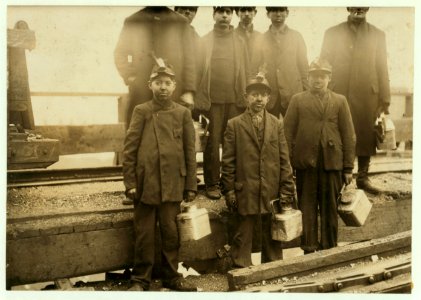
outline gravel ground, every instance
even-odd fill
[[[107,182],[87,183],[54,186],[46,186],[22,188],[11,188],[7,190],[7,218],[16,218],[29,216],[73,212],[127,208],[121,202],[124,198],[124,186],[122,182],[118,181],[111,181]],[[373,183],[387,192],[378,196],[368,195],[373,202],[382,201],[388,201],[405,197],[410,197],[412,189],[412,173],[384,173],[386,174],[377,175],[370,177]],[[222,199],[218,201],[210,200],[201,192],[194,202],[200,207],[205,207],[209,213],[218,215],[225,210],[225,201]]]

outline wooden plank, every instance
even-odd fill
[[[133,229],[130,227],[122,228],[111,228],[107,230],[101,230],[44,236],[15,240],[8,240],[6,243],[6,257],[7,265],[6,270],[7,286],[19,285],[29,283],[50,281],[59,278],[67,278],[115,270],[124,269],[129,266],[133,260]]]
[[[338,238],[340,242],[348,242],[379,238],[400,232],[411,230],[412,226],[412,199],[410,197],[406,199],[400,199],[388,201],[377,201],[373,203],[373,206],[367,219],[364,225],[360,227],[347,227],[339,217]]]
[[[230,290],[238,290],[244,285],[274,278],[306,272],[328,265],[340,264],[376,254],[378,255],[382,253],[394,250],[411,248],[411,231],[407,231],[383,238],[376,239],[365,242],[348,245],[325,250],[303,256],[296,257],[286,260],[281,260],[250,267],[229,271],[227,275]]]
[[[63,155],[69,154],[88,153],[111,152],[115,152],[122,151],[125,134],[125,128],[123,123],[117,124],[87,125],[50,126],[36,126],[34,131],[46,138],[57,139],[60,141],[60,154]]]

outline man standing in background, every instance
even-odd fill
[[[173,97],[174,101],[179,102],[184,105],[192,107],[194,103],[193,97],[196,89],[196,65],[193,53],[191,31],[187,19],[167,7],[155,6],[146,7],[126,18],[114,54],[115,64],[122,78],[129,89],[129,101],[126,112],[126,125],[130,124],[131,117],[134,107],[142,102],[152,98],[152,94],[148,86],[149,75],[155,62],[152,54],[162,58],[168,63],[172,65],[176,75],[175,79],[178,85]]]
[[[366,7],[348,7],[349,16],[347,21],[326,30],[320,56],[327,59],[332,64],[332,78],[330,84],[330,89],[335,92],[346,96],[352,116],[357,139],[356,148],[356,155],[358,159],[358,166],[357,187],[371,193],[377,194],[382,192],[370,183],[368,176],[370,157],[376,154],[376,138],[374,128],[376,118],[382,113],[389,114],[388,108],[390,104],[390,91],[387,60],[385,33],[366,21],[366,14],[370,8]]]
[[[267,110],[277,117],[284,116],[286,112],[291,96],[306,89],[307,87],[308,62],[307,55],[307,49],[303,37],[299,32],[288,27],[285,22],[289,14],[288,7],[266,7],[267,13],[267,17],[272,21],[268,31],[263,34],[257,43],[256,49],[253,51],[252,64],[252,74],[257,74],[260,69],[267,69],[266,77],[272,89],[270,100],[267,106]]]
[[[249,58],[251,61],[253,54],[253,50],[255,46],[256,41],[261,34],[261,33],[255,30],[254,31],[253,20],[257,12],[256,7],[249,7],[243,6],[245,7],[236,7],[235,9],[236,13],[240,20],[238,26],[235,31],[239,36],[243,38],[247,46]]]
[[[228,120],[237,115],[245,108],[245,102],[243,96],[245,92],[246,83],[248,72],[248,59],[246,47],[243,41],[234,30],[231,22],[234,8],[222,6],[213,8],[214,29],[204,36],[201,41],[203,51],[202,56],[201,65],[203,65],[203,71],[197,92],[195,105],[197,109],[204,111],[208,114],[210,122],[209,129],[209,138],[204,153],[204,178],[206,186],[206,196],[211,199],[221,199],[221,193],[219,185],[220,177],[220,146]]]

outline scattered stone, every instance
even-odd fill
[[[379,259],[380,258],[376,255],[372,255],[371,257],[371,261],[373,262],[377,262]]]

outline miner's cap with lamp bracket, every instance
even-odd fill
[[[324,72],[330,74],[332,73],[332,67],[329,62],[325,59],[321,58],[317,58],[311,62],[309,68],[309,73],[314,72]]]
[[[246,92],[248,93],[254,88],[259,88],[257,87],[264,88],[270,95],[271,91],[271,88],[265,76],[266,72],[265,67],[264,65],[263,67],[261,67],[257,75],[249,80],[246,87]]]
[[[155,62],[155,64],[152,69],[151,75],[150,76],[150,80],[154,79],[160,75],[165,75],[169,76],[172,78],[176,77],[175,76],[175,72],[173,70],[171,65],[165,63],[164,59],[156,57],[154,53],[153,52],[149,55],[151,55]]]

